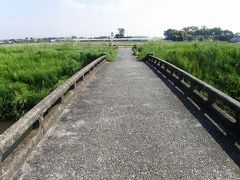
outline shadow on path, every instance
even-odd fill
[[[172,82],[156,68],[152,65],[150,63],[146,62],[145,64],[161,79],[164,83],[178,98],[189,111],[199,122],[215,140],[229,156],[240,168],[240,144],[239,139],[234,138],[233,136],[229,135],[222,129],[218,126],[214,120],[207,116],[205,111],[203,108],[199,107],[183,92],[175,86],[173,82]]]

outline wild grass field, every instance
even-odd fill
[[[113,47],[93,46],[92,45],[86,46],[75,44],[71,44],[56,44],[20,45],[0,46],[0,121],[15,121],[23,115],[53,90],[76,72],[94,60],[102,54],[107,54],[107,59],[111,61],[115,59],[116,55],[116,51]]]
[[[239,101],[240,101],[240,44],[234,44],[214,42],[186,42],[176,43],[164,41],[158,42],[150,42],[143,45],[137,46],[137,54],[142,61],[148,53],[152,53],[156,56],[165,60],[190,73],[202,80],[222,91]]]

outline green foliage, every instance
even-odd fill
[[[154,55],[163,59],[169,62],[190,73],[202,80],[208,83],[239,101],[240,101],[240,46],[232,44],[224,43],[205,42],[189,43],[175,43],[167,42],[161,41],[163,42],[155,42],[147,43],[138,47],[138,53],[139,57],[143,60],[148,53],[154,53]]]
[[[177,41],[190,40],[188,41],[195,40],[200,40],[200,41],[205,40],[212,39],[210,40],[225,41],[230,41],[230,39],[234,37],[234,33],[232,31],[226,30],[222,30],[222,29],[217,27],[213,28],[208,28],[205,26],[203,26],[199,28],[195,26],[189,26],[191,27],[186,27],[181,30],[169,29],[164,32],[165,39],[168,40]]]
[[[61,83],[83,67],[91,62],[102,54],[107,54],[107,60],[113,61],[116,57],[116,51],[113,47],[91,46],[84,47],[77,44],[69,43],[63,44],[49,44],[27,45],[0,46],[0,120],[16,120],[22,116]]]
[[[125,29],[123,28],[118,28],[119,33],[115,35],[115,38],[124,38],[125,36],[124,37],[125,31]]]
[[[164,37],[165,35],[166,40],[178,41],[182,41],[186,40],[187,36],[187,33],[185,31],[181,30],[172,29],[168,29],[168,30],[164,32]]]

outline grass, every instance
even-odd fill
[[[177,43],[162,41],[159,42],[150,42],[143,45],[137,46],[137,52],[136,52],[140,59],[144,60],[144,59],[148,53],[153,53],[154,55],[163,59],[192,74],[202,80],[222,91],[240,102],[240,46],[236,44],[223,43],[213,42],[187,42]]]
[[[113,47],[93,46],[84,46],[76,44],[63,43],[65,44],[54,44],[22,45],[0,46],[0,121],[10,121],[17,120],[22,116],[41,100],[57,87],[79,70],[91,62],[102,54],[107,54],[107,59],[112,62],[116,57],[116,51]]]

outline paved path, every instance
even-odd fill
[[[65,110],[60,118],[59,122],[55,124],[26,161],[18,173],[16,179],[130,179],[187,179],[191,180],[196,179],[240,179],[239,169],[236,164],[232,161],[221,147],[204,128],[200,125],[201,116],[198,118],[192,114],[180,100],[150,68],[143,63],[138,61],[131,54],[131,49],[120,49],[118,61],[114,63],[108,63],[99,71],[82,93],[77,96]]]

